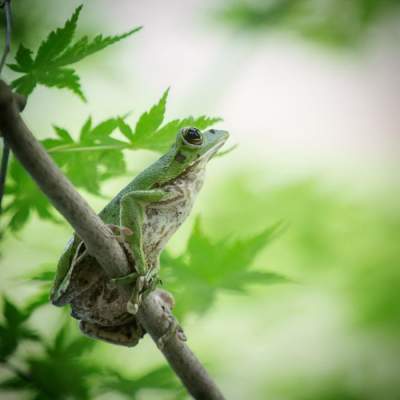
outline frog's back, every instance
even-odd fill
[[[119,225],[120,207],[121,198],[126,194],[135,190],[143,190],[151,188],[157,180],[159,175],[160,166],[168,164],[169,156],[165,155],[158,160],[138,175],[121,190],[104,208],[99,214],[100,218],[107,224]],[[57,303],[59,295],[57,294],[59,287],[63,284],[65,279],[70,271],[71,264],[73,257],[80,242],[80,239],[75,235],[68,241],[68,242],[58,262],[56,275],[51,296],[53,303]]]
[[[164,185],[166,181],[172,180],[177,177],[167,175],[167,170],[172,158],[172,153],[167,153],[151,165],[138,175],[119,192],[104,208],[99,214],[100,218],[107,224],[120,225],[120,203],[123,196],[128,193],[133,191],[150,189],[157,185]],[[63,293],[69,285],[69,279],[73,272],[73,267],[71,270],[71,263],[81,241],[76,235],[69,241],[58,263],[56,279],[53,287],[52,298],[53,303],[57,305],[63,303]]]

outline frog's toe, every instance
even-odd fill
[[[128,313],[133,314],[131,315],[136,315],[138,311],[139,307],[140,306],[136,303],[132,303],[130,300],[127,304],[127,309]]]
[[[113,234],[113,236],[118,242],[122,243],[126,241],[126,237],[131,236],[133,235],[133,231],[129,228],[125,226],[121,226],[113,224],[107,224],[107,226]]]
[[[127,311],[131,314],[135,315],[137,312],[139,308],[141,302],[144,286],[145,288],[146,281],[145,276],[141,275],[139,275],[136,280],[135,287],[134,286],[133,292],[127,304]]]

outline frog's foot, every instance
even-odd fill
[[[126,237],[133,235],[133,231],[131,229],[124,226],[120,226],[113,224],[108,224],[106,225],[113,234],[112,237],[116,239],[119,243],[125,254],[127,258],[128,262],[132,269],[135,269],[135,265],[134,256],[129,243]],[[137,278],[138,274],[137,272],[133,272],[123,276],[112,279],[112,282],[116,283],[127,284],[133,283]]]
[[[133,292],[127,304],[127,311],[131,314],[135,315],[137,312],[140,304],[142,293],[144,289],[145,285],[145,277],[142,275],[140,275],[136,272],[132,272],[132,273],[119,277],[111,279],[112,283],[121,284],[125,285],[134,284]]]
[[[133,235],[133,231],[129,228],[124,226],[120,226],[113,224],[107,224],[107,226],[111,231],[113,233],[113,237],[120,243],[125,243],[126,239],[126,237],[131,236]]]
[[[156,289],[157,286],[160,281],[157,275],[158,274],[151,270],[144,275],[137,276],[136,283],[131,297],[128,302],[127,307],[128,312],[134,315],[136,314],[138,310],[142,300],[142,298],[152,291]]]
[[[137,311],[138,311],[141,300],[141,294],[144,288],[145,282],[144,276],[143,275],[139,275],[136,280],[131,297],[128,301],[127,305],[127,309],[128,313],[135,315],[136,315]]]

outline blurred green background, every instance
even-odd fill
[[[399,167],[400,35],[400,1],[361,0],[344,2],[339,0],[223,1],[123,1],[113,4],[98,0],[85,4],[80,21],[79,34],[124,32],[134,26],[145,25],[141,33],[77,65],[88,101],[87,105],[68,93],[39,87],[31,96],[24,117],[39,139],[50,136],[52,123],[76,132],[90,113],[96,121],[131,111],[134,119],[152,105],[169,85],[171,89],[167,115],[170,119],[187,114],[220,116],[225,120],[218,125],[230,130],[236,150],[210,164],[206,183],[192,215],[171,242],[168,250],[175,255],[184,252],[197,214],[202,228],[217,246],[225,237],[232,241],[257,234],[280,220],[286,228],[251,261],[255,270],[274,272],[290,279],[273,285],[251,284],[241,294],[234,290],[219,290],[206,311],[186,314],[183,324],[191,347],[208,367],[228,399],[321,400],[389,400],[400,399],[400,242]],[[48,375],[61,394],[75,384],[76,390],[69,398],[100,398],[174,399],[186,397],[164,366],[164,361],[147,336],[137,347],[130,350],[88,340],[80,344],[75,322],[63,326],[66,313],[46,305],[33,313],[29,327],[49,340],[45,352],[34,343],[23,343],[12,362],[22,371],[36,371],[39,380]],[[0,292],[21,307],[43,287],[27,278],[42,265],[53,265],[72,232],[64,222],[54,224],[32,215],[24,229],[14,234],[4,233],[1,244]],[[68,19],[79,2],[33,1],[14,2],[14,52],[20,42],[35,48],[42,37]],[[103,198],[81,191],[97,210],[148,163],[158,157],[154,152],[127,152],[129,174],[106,181]],[[15,382],[0,393],[0,399],[32,398],[29,390],[17,391]],[[113,374],[100,378],[93,365],[113,367]],[[0,364],[0,377],[7,381],[14,373]],[[193,285],[193,296],[205,295]],[[79,340],[70,348],[68,340]],[[97,387],[95,396],[88,387]]]

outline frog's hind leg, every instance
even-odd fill
[[[124,346],[129,347],[133,347],[137,345],[139,341],[144,335],[145,332],[135,320],[133,320],[123,325],[117,326],[107,327],[92,323],[84,321],[80,321],[80,330],[87,336],[92,338],[97,339],[110,343]]]

